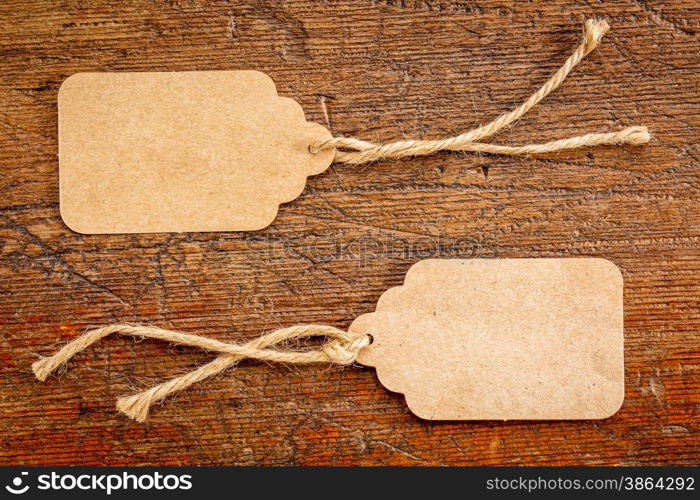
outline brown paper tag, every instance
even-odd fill
[[[256,230],[268,226],[275,217],[280,203],[291,201],[303,191],[307,176],[323,172],[333,160],[333,150],[310,154],[309,145],[332,138],[322,125],[306,122],[303,111],[294,100],[278,97],[273,81],[262,73],[254,71],[212,71],[208,72],[141,73],[84,73],[73,75],[64,82],[59,91],[59,158],[61,214],[67,226],[80,233],[111,233]]]
[[[350,331],[372,334],[374,342],[360,352],[358,362],[376,368],[381,383],[390,390],[404,394],[409,408],[419,417],[436,420],[531,419],[596,419],[608,417],[620,408],[624,396],[622,276],[616,266],[607,260],[592,258],[574,259],[513,259],[427,260],[415,264],[408,272],[403,286],[393,288],[382,294],[375,312],[361,316],[353,322]]]

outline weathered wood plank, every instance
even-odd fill
[[[697,87],[700,11],[692,2],[562,2],[501,4],[492,0],[473,2],[330,2],[293,1],[114,3],[40,0],[0,5],[0,193],[0,464],[699,464],[700,440],[697,421],[700,398],[700,250]],[[38,384],[29,370],[31,362],[90,326],[119,321],[146,322],[232,340],[250,339],[267,329],[299,322],[323,322],[346,328],[356,315],[371,311],[383,290],[398,285],[413,262],[432,255],[504,257],[601,256],[621,266],[626,284],[626,401],[620,413],[606,421],[533,423],[516,422],[442,423],[420,421],[409,413],[400,396],[385,391],[368,368],[285,367],[251,363],[181,394],[154,412],[147,426],[136,424],[115,413],[114,398],[184,371],[209,358],[194,350],[114,338],[81,355],[61,377]],[[614,28],[560,89],[498,139],[506,145],[555,139],[574,134],[644,123],[655,139],[643,148],[599,148],[534,158],[508,158],[454,154],[360,166],[338,166],[310,180],[302,198],[283,206],[274,225],[258,233],[85,236],[71,232],[61,221],[58,207],[56,96],[61,80],[78,71],[260,69],[273,76],[281,93],[299,100],[311,120],[327,123],[335,133],[375,139],[453,134],[483,122],[519,103],[558,67],[575,45],[585,17],[604,16]]]

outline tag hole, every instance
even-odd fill
[[[374,338],[372,334],[366,334],[369,339],[369,344],[367,345],[372,345],[374,342]]]
[[[308,149],[309,153],[314,155],[319,153],[320,150],[318,146],[311,144],[308,147]]]

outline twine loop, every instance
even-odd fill
[[[380,144],[349,137],[336,137],[308,147],[311,154],[330,149],[335,151],[334,161],[339,163],[360,164],[372,162],[377,160],[429,155],[442,151],[475,152],[502,155],[523,155],[549,153],[569,149],[602,145],[620,145],[624,144],[637,145],[647,143],[651,137],[646,127],[636,126],[626,128],[616,132],[587,134],[539,144],[528,144],[521,146],[509,146],[479,142],[485,138],[491,136],[518,120],[560,85],[577,64],[596,47],[610,27],[606,21],[590,19],[585,22],[583,40],[561,67],[549,80],[516,109],[500,116],[491,122],[456,136],[432,140],[424,140],[412,139]]]
[[[118,398],[116,407],[119,411],[140,422],[146,421],[151,406],[164,398],[197,382],[221,372],[243,359],[254,359],[263,361],[294,364],[328,363],[346,365],[353,363],[362,349],[371,343],[370,335],[347,332],[327,325],[298,325],[269,332],[245,344],[226,343],[207,337],[153,327],[137,325],[121,324],[109,326],[88,331],[64,346],[52,356],[43,358],[33,363],[32,368],[37,378],[42,381],[73,356],[108,335],[117,334],[161,340],[220,353],[216,359],[192,371],[134,395]],[[282,350],[273,347],[292,340],[310,337],[327,337],[327,341],[320,348],[305,350]]]

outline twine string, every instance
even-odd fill
[[[275,330],[245,344],[232,344],[202,336],[153,327],[122,324],[109,326],[88,331],[64,346],[52,356],[43,358],[33,363],[32,368],[37,378],[43,381],[54,371],[78,353],[107,336],[114,334],[130,335],[135,337],[155,339],[221,353],[216,359],[188,373],[131,396],[122,397],[117,400],[117,409],[134,420],[144,422],[152,405],[174,393],[221,372],[243,359],[253,359],[272,362],[296,364],[327,363],[345,365],[353,363],[361,349],[371,343],[368,335],[350,333],[330,326],[320,325],[299,325]],[[276,350],[274,346],[296,339],[309,337],[324,337],[328,339],[323,345],[315,349],[304,351]]]
[[[509,146],[481,143],[480,140],[495,134],[518,120],[554,90],[559,87],[576,65],[588,54],[597,47],[603,36],[610,28],[606,21],[589,19],[585,23],[583,40],[566,61],[553,76],[521,105],[508,113],[502,115],[487,124],[453,137],[433,140],[404,140],[383,144],[379,144],[349,137],[336,137],[319,144],[313,144],[309,149],[313,154],[326,149],[335,149],[334,162],[353,164],[361,164],[383,159],[429,155],[441,151],[477,152],[504,155],[521,155],[547,153],[570,149],[602,145],[643,144],[651,140],[647,127],[636,126],[609,133],[592,133],[540,144],[529,144],[521,146]]]
[[[360,350],[371,343],[368,335],[354,334],[329,326],[317,325],[301,325],[275,330],[245,344],[232,344],[201,336],[152,327],[122,324],[90,330],[67,344],[52,356],[40,359],[31,366],[36,376],[42,382],[54,371],[75,355],[103,338],[113,334],[119,334],[161,340],[219,353],[218,357],[192,371],[134,395],[118,398],[117,410],[140,422],[145,421],[152,405],[174,393],[221,372],[246,358],[272,362],[299,364],[318,363],[331,363],[346,365],[354,362]],[[428,155],[440,151],[464,151],[505,155],[520,155],[544,153],[589,146],[631,144],[636,145],[648,142],[651,137],[646,127],[635,126],[608,133],[591,133],[539,144],[508,146],[479,142],[518,120],[560,85],[576,65],[597,46],[610,26],[603,20],[588,20],[585,24],[583,40],[559,70],[520,106],[488,123],[457,136],[434,140],[405,140],[384,144],[378,144],[353,138],[337,137],[309,148],[313,154],[323,149],[335,149],[335,162],[359,164],[382,159]],[[278,344],[305,337],[326,337],[326,342],[318,348],[305,351],[281,350]]]

